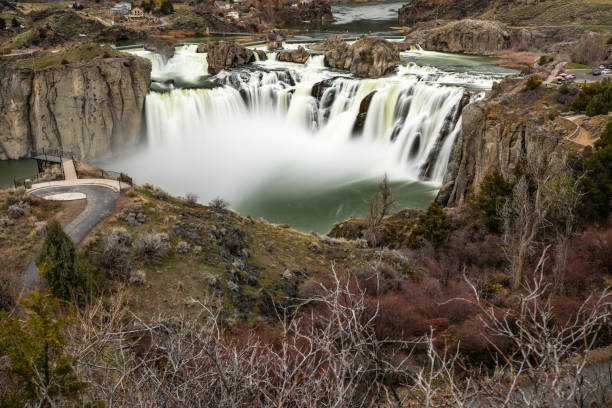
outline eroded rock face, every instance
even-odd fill
[[[165,62],[174,56],[175,50],[173,43],[169,41],[165,40],[148,40],[144,45],[144,49],[153,52],[160,54]]]
[[[417,30],[409,34],[406,38],[406,42],[411,43],[418,43],[423,48],[427,50],[484,55],[491,55],[503,50],[509,49],[512,45],[512,41],[510,33],[506,30],[506,26],[499,22],[467,19],[447,24],[443,26],[425,30]]]
[[[443,184],[436,201],[447,206],[465,204],[469,190],[476,194],[485,175],[498,169],[506,178],[510,177],[519,160],[535,153],[550,160],[555,160],[565,155],[572,144],[564,139],[566,131],[559,128],[553,121],[538,115],[528,106],[515,108],[520,103],[511,98],[520,98],[524,95],[510,94],[512,90],[523,85],[516,79],[508,79],[495,86],[485,99],[469,105],[462,110],[462,131],[458,136],[450,158]]]
[[[379,37],[373,37],[367,38],[363,37],[350,46],[346,44],[330,50],[325,54],[325,65],[332,68],[348,70],[356,76],[363,78],[377,78],[393,72],[396,68],[400,61],[399,52],[389,41]]]
[[[298,49],[289,51],[282,51],[277,54],[277,59],[278,61],[298,63],[304,64],[310,58],[310,54],[304,47],[300,46]]]
[[[255,56],[253,51],[239,44],[225,41],[208,43],[207,54],[208,70],[210,74],[216,74],[222,70],[236,67],[242,65],[254,62],[255,60]]]
[[[127,57],[96,59],[88,62],[54,66],[43,69],[22,68],[7,66],[0,70],[0,159],[15,159],[27,157],[31,151],[46,148],[61,148],[71,151],[82,159],[102,157],[125,146],[137,144],[141,139],[144,127],[143,112],[144,102],[150,83],[151,62],[143,58],[128,56]]]

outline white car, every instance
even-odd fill
[[[604,69],[600,72],[604,75],[608,75],[612,74],[612,70],[608,69]]]

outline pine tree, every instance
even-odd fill
[[[63,230],[59,223],[55,220],[50,223],[40,256],[37,263],[39,267],[46,265],[47,270],[44,275],[54,295],[62,299],[68,300],[74,294],[79,292],[85,284],[84,279],[78,272],[75,266],[76,253],[74,244],[70,238]]]
[[[69,320],[57,314],[61,302],[46,290],[31,291],[28,297],[21,301],[25,311],[25,319],[21,319],[17,316],[10,316],[5,312],[0,313],[0,356],[6,357],[6,364],[1,365],[0,374],[3,380],[0,392],[0,406],[40,406],[44,407],[55,406],[57,401],[78,403],[86,384],[79,380],[73,369],[74,357],[64,351],[65,339],[61,332]]]

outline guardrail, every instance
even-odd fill
[[[102,178],[110,179],[115,180],[126,183],[133,187],[133,179],[126,174],[125,173],[103,170],[102,168],[101,172]]]
[[[43,148],[42,150],[38,151],[32,151],[31,155],[32,157],[41,156],[54,156],[62,158],[63,157],[74,159],[74,154],[73,152],[61,149],[51,149]]]

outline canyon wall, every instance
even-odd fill
[[[0,75],[0,159],[16,159],[29,156],[30,152],[46,148],[60,148],[71,151],[82,159],[102,157],[124,146],[134,145],[140,141],[144,128],[143,106],[150,82],[151,62],[145,59],[129,56],[89,60],[83,63],[57,65],[42,69],[20,68],[13,65],[3,66]]]
[[[486,98],[465,107],[462,114],[462,131],[458,136],[450,158],[443,184],[436,201],[444,205],[451,206],[465,203],[469,192],[477,193],[484,176],[492,171],[499,170],[506,178],[510,178],[516,165],[521,158],[537,157],[547,160],[556,160],[564,156],[569,149],[577,148],[572,142],[565,139],[568,132],[554,121],[550,120],[545,112],[538,112],[533,109],[534,100],[520,100],[537,98],[548,91],[544,89],[525,92],[518,90],[522,85],[520,79],[508,79],[496,85]]]

